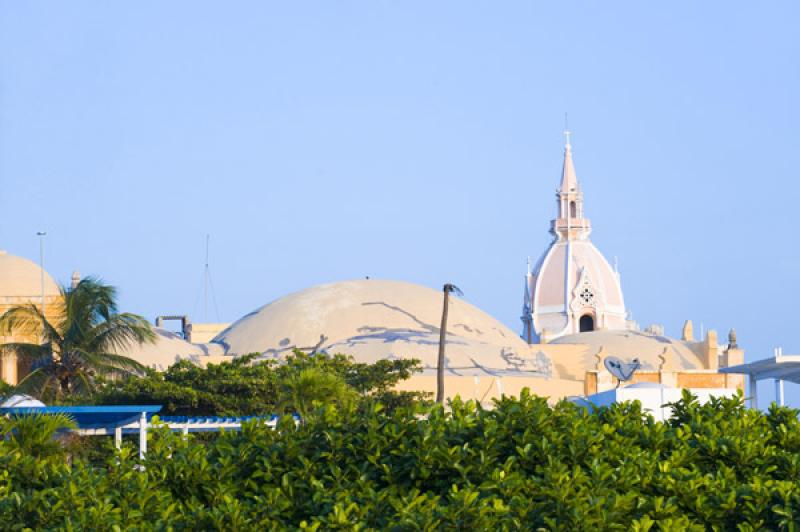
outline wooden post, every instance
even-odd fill
[[[445,354],[446,334],[449,300],[449,294],[452,288],[450,284],[445,284],[443,288],[444,295],[442,319],[441,323],[439,347],[437,363],[437,389],[436,402],[444,404],[444,372]]]

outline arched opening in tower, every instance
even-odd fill
[[[576,218],[577,216],[577,210],[576,203],[575,201],[571,201],[569,206],[570,210],[570,217],[572,218]]]
[[[594,330],[594,320],[593,316],[587,314],[582,316],[579,321],[579,332],[589,332]]]

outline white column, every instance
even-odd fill
[[[757,381],[755,375],[751,374],[749,377],[750,399],[750,407],[755,409],[757,406]]]
[[[775,402],[780,406],[784,406],[785,404],[784,385],[784,381],[781,379],[775,379]]]
[[[142,412],[141,415],[139,425],[139,456],[142,460],[147,451],[147,423],[146,412]]]
[[[122,428],[123,427],[119,426],[115,428],[114,433],[114,441],[116,449],[118,450],[121,448],[122,438]]]

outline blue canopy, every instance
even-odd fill
[[[28,407],[0,407],[0,415],[10,415],[51,414],[62,413],[70,416],[76,423],[79,429],[101,428],[122,426],[139,420],[143,412],[148,420],[156,413],[161,410],[162,405],[121,405],[119,406],[62,406]]]

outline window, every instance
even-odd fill
[[[577,213],[576,202],[571,200],[570,205],[570,216],[571,218],[575,218],[577,217]]]
[[[594,330],[594,320],[593,316],[589,315],[582,315],[579,321],[579,332],[589,332]]]
[[[585,287],[579,292],[579,297],[582,304],[587,305],[592,305],[594,299],[594,295],[592,291],[589,287]]]

